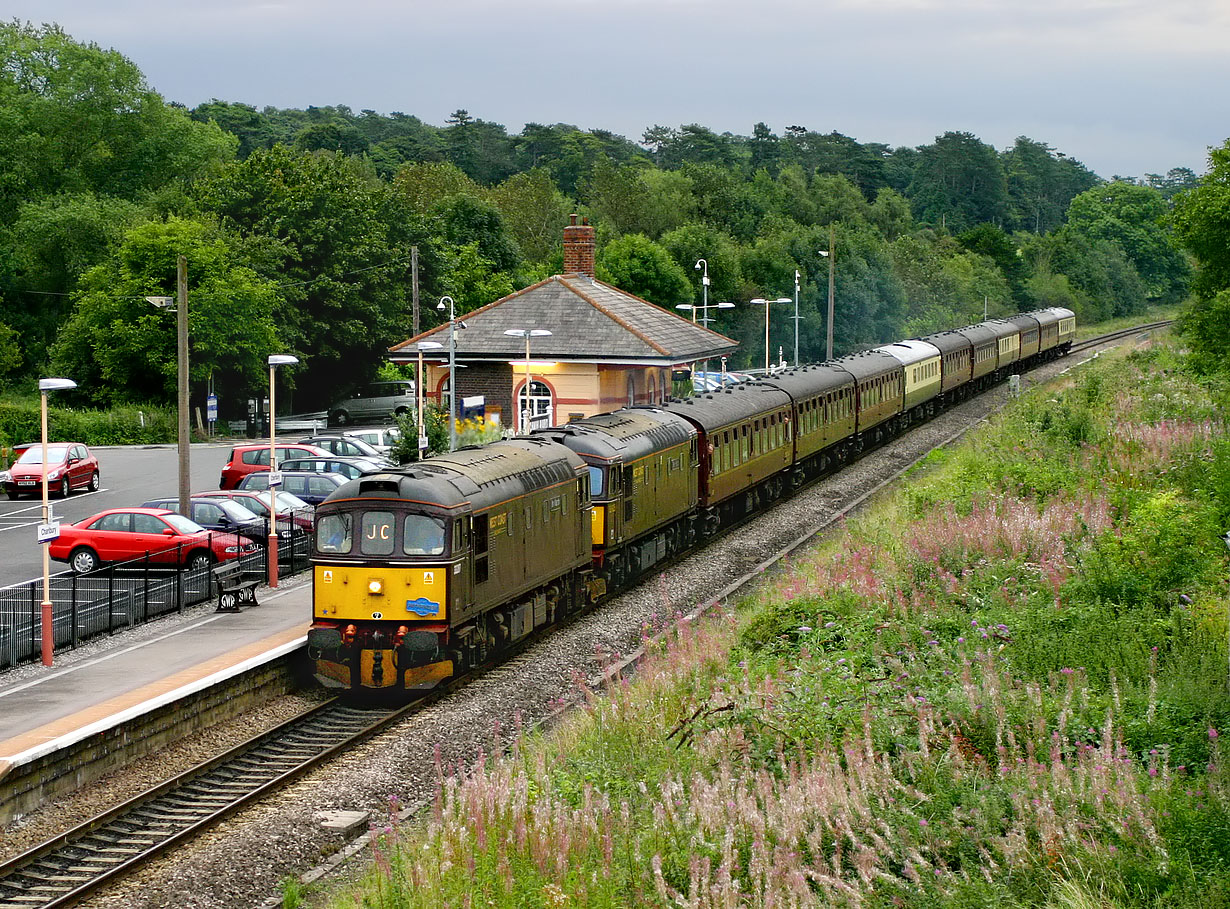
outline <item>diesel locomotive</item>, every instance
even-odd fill
[[[485,660],[560,616],[600,600],[655,567],[932,415],[1004,379],[1010,373],[1068,353],[1076,330],[1071,310],[1051,308],[912,339],[660,405],[633,406],[349,481],[317,507],[313,554],[313,620],[307,642],[317,678],[327,686],[370,695],[426,688]]]

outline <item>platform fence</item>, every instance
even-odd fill
[[[109,635],[218,597],[210,567],[175,567],[182,560],[182,546],[136,559],[110,564],[88,573],[61,570],[49,578],[54,650],[73,648],[100,635]],[[42,578],[0,589],[0,671],[42,658]],[[291,576],[309,569],[310,531],[296,523],[279,520],[278,578]],[[244,577],[268,578],[268,519],[264,520],[264,540],[255,551],[237,556]]]

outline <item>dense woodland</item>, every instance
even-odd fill
[[[530,123],[517,134],[459,109],[440,127],[406,114],[332,107],[284,110],[216,100],[191,110],[164,100],[122,53],[75,40],[57,27],[0,23],[0,381],[23,388],[38,373],[73,376],[83,401],[101,404],[172,400],[175,368],[174,317],[145,303],[144,296],[174,294],[177,255],[188,257],[193,381],[198,390],[211,376],[227,410],[261,383],[263,358],[274,349],[299,355],[295,404],[307,410],[380,369],[384,349],[412,334],[410,248],[418,247],[423,329],[439,320],[433,303],[449,293],[466,312],[562,269],[560,237],[570,211],[588,216],[598,230],[598,276],[664,307],[702,302],[700,258],[708,263],[710,302],[731,301],[737,307],[715,312],[717,328],[742,342],[737,366],[764,362],[763,309],[745,304],[754,297],[792,297],[799,272],[802,360],[823,356],[830,236],[834,249],[837,353],[1001,314],[1050,305],[1066,305],[1090,322],[1188,298],[1195,264],[1224,260],[1226,246],[1204,236],[1211,219],[1183,202],[1225,186],[1230,164],[1214,155],[1214,172],[1202,180],[1189,170],[1105,180],[1045,141],[1024,137],[1000,151],[967,132],[947,131],[920,148],[895,148],[804,125],[754,125],[749,136],[716,133],[701,125],[651,126],[635,141],[602,130]],[[1196,286],[1212,315],[1204,331],[1218,331],[1216,298],[1227,282],[1204,273]],[[773,324],[772,352],[793,350],[793,326],[785,311]]]

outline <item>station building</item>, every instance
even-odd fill
[[[738,345],[733,340],[595,278],[595,230],[574,215],[564,231],[564,274],[553,276],[455,319],[455,361],[459,398],[482,398],[485,415],[519,431],[528,404],[533,426],[554,425],[631,404],[662,403],[671,393],[672,371],[731,354]],[[448,401],[448,351],[450,328],[447,322],[390,348],[390,360],[417,365],[420,341],[437,341],[443,348],[424,352],[424,393],[428,401],[437,404]],[[525,338],[507,335],[506,331],[547,330],[551,335],[530,338],[528,390]]]

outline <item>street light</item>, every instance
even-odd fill
[[[269,486],[270,504],[270,522],[267,549],[268,577],[268,586],[275,589],[278,585],[278,547],[279,541],[277,523],[276,491],[281,482],[277,472],[276,452],[275,448],[276,426],[275,374],[277,366],[298,364],[299,360],[294,355],[268,355],[270,389],[269,393],[270,429],[269,456],[270,469]]]
[[[700,319],[702,327],[708,328],[708,324],[711,320],[706,313],[710,309],[726,309],[735,308],[735,304],[727,301],[699,306],[687,303],[677,304],[675,308],[682,310],[691,310],[693,313],[693,322],[696,322],[695,312],[700,309],[703,314]]]
[[[425,432],[423,408],[424,401],[423,384],[423,354],[424,350],[435,350],[442,349],[444,345],[439,342],[424,340],[416,343],[418,357],[416,377],[417,415],[417,427],[418,431],[417,446],[419,460],[423,459],[427,443]]]
[[[799,365],[799,320],[800,322],[799,307],[800,273],[796,268],[794,275],[794,359],[794,365],[797,369]]]
[[[695,270],[703,270],[702,281],[702,298],[703,308],[707,311],[707,293],[710,282],[707,269],[708,269],[707,260],[702,258],[697,260],[695,266]],[[692,322],[696,323],[695,307],[693,311]]]
[[[42,525],[39,529],[38,538],[43,545],[42,552],[43,598],[41,605],[41,656],[43,666],[51,666],[53,661],[54,639],[53,607],[50,596],[49,544],[58,534],[58,525],[52,528],[50,517],[48,466],[48,392],[58,390],[70,390],[77,386],[73,380],[62,378],[43,378],[39,380],[42,458]]]
[[[788,303],[792,302],[790,298],[784,297],[780,297],[773,300],[769,300],[762,298],[755,298],[750,301],[752,304],[765,305],[766,320],[765,325],[765,371],[767,375],[770,370],[770,313],[771,305],[775,303]]]
[[[455,304],[452,297],[445,295],[440,300],[436,310],[444,311],[447,300],[449,316],[449,439],[449,452],[456,450],[456,402],[457,394],[455,378],[456,374],[455,354],[456,338]]]
[[[530,395],[531,383],[530,338],[535,337],[545,337],[553,335],[551,331],[544,329],[511,329],[503,331],[505,335],[516,337],[523,337],[525,341],[525,406],[521,413],[521,423],[520,432],[525,433],[530,432],[530,424],[532,416],[532,407]]]
[[[828,250],[819,250],[819,256],[828,259],[829,270],[828,281],[828,300],[826,326],[826,360],[831,360],[833,356],[834,285],[835,257],[835,234],[833,225],[830,225],[830,242]]]
[[[187,257],[180,255],[177,261],[177,297],[163,296],[145,296],[145,301],[158,308],[177,312],[177,405],[178,490],[179,510],[184,515],[190,515],[190,454],[188,317],[187,282]]]

